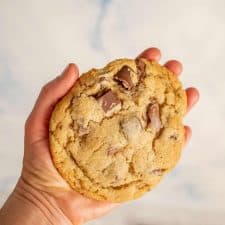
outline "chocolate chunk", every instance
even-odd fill
[[[151,173],[153,173],[155,175],[159,176],[163,175],[163,173],[167,170],[165,169],[154,169],[156,170],[152,170]]]
[[[139,136],[142,130],[141,124],[138,118],[134,117],[130,117],[132,118],[127,118],[122,121],[121,122],[121,126],[124,133],[127,138],[131,140],[134,138]]]
[[[102,96],[97,99],[105,113],[109,111],[121,103],[119,99],[115,93],[113,91],[109,90],[110,91],[105,92]]]
[[[89,133],[89,129],[84,127],[80,126],[78,131],[78,135],[81,136],[82,136]]]
[[[153,126],[156,130],[157,133],[162,127],[161,120],[160,122],[159,106],[157,103],[154,103],[149,105],[147,111],[147,115],[149,119],[150,126]]]
[[[134,86],[134,85],[131,78],[131,71],[129,67],[128,66],[124,66],[118,73],[114,75],[114,79],[120,81],[122,83],[123,87],[124,87],[129,90]]]
[[[137,70],[137,74],[139,78],[139,79],[143,79],[144,78],[146,74],[145,73],[146,63],[145,65],[144,61],[139,58],[138,58],[134,61],[136,62]]]
[[[100,77],[99,80],[101,82],[106,80],[106,78],[104,77]]]
[[[70,123],[70,128],[74,130],[78,133],[78,136],[82,136],[89,133],[89,131],[88,127],[83,127],[80,122],[78,125],[78,123],[74,121],[71,125]]]
[[[174,135],[169,136],[170,139],[177,140],[178,138],[176,134],[172,134]]]
[[[109,156],[115,156],[119,151],[119,149],[114,147],[112,147],[108,149],[107,152]]]

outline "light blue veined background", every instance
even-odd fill
[[[141,199],[124,205],[108,216],[91,224],[181,224],[204,224],[221,225],[225,223],[225,138],[225,74],[224,70],[225,50],[225,0],[161,0],[157,1],[147,0],[131,0],[127,1],[117,0],[53,0],[0,0],[0,202],[2,203],[12,189],[20,173],[23,150],[23,131],[24,121],[30,110],[42,85],[59,74],[67,63],[74,62],[79,65],[80,71],[84,72],[92,67],[103,67],[108,61],[121,57],[134,57],[146,47],[155,46],[162,50],[162,63],[171,58],[180,59],[184,65],[184,71],[181,78],[185,86],[197,86],[201,93],[201,99],[198,105],[184,121],[193,127],[193,138],[183,152],[182,157],[176,169],[165,178],[156,189]]]

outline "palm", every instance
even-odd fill
[[[22,175],[24,182],[30,185],[41,193],[49,201],[53,201],[68,219],[74,224],[78,222],[82,222],[101,216],[110,210],[115,204],[104,202],[95,201],[82,196],[70,188],[69,186],[59,174],[53,165],[49,149],[48,136],[48,121],[52,110],[57,101],[68,92],[78,77],[78,72],[76,66],[70,65],[64,72],[62,76],[51,82],[43,89],[31,114],[28,119],[26,124],[25,141],[25,148],[24,165]],[[147,50],[141,54],[141,57],[152,60],[159,60],[160,56],[160,50],[153,48]],[[196,89],[191,88],[186,90],[188,101],[188,111],[198,99],[198,93]],[[176,61],[171,61],[165,64],[171,71],[178,75],[181,73],[182,67],[180,63]],[[190,138],[190,128],[186,127],[186,138]]]
[[[45,193],[45,198],[48,198],[55,202],[57,205],[70,220],[76,222],[82,220],[82,222],[98,217],[104,214],[112,208],[115,205],[111,203],[100,202],[86,198],[71,189],[69,186],[59,174],[55,168],[52,162],[50,154],[49,155],[48,139],[44,138],[44,139],[31,144],[26,151],[30,154],[26,154],[24,160],[24,165],[22,177],[26,183],[28,183],[40,191]]]

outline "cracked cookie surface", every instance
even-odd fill
[[[50,146],[53,161],[60,174],[70,185],[73,189],[90,198],[115,202],[122,202],[137,198],[153,188],[167,172],[173,168],[178,160],[184,143],[184,131],[182,120],[186,110],[186,95],[180,82],[174,74],[164,67],[155,62],[142,59],[135,60],[127,59],[119,59],[110,63],[102,69],[93,69],[81,76],[70,91],[56,106],[51,116],[49,132]]]

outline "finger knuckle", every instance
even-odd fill
[[[47,92],[49,89],[49,83],[46,84],[42,87],[41,92]]]
[[[24,127],[25,130],[28,130],[30,125],[30,117],[29,115],[25,122]]]

